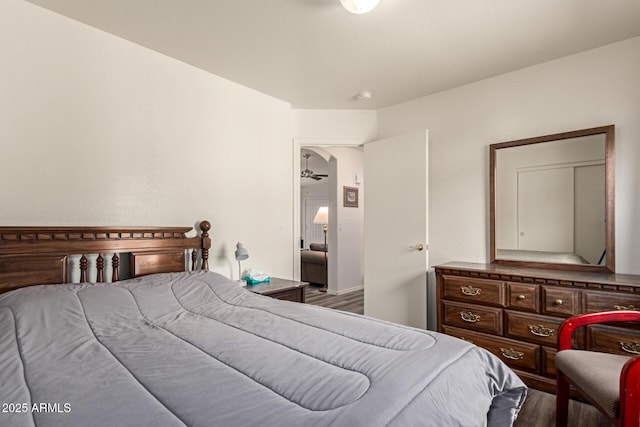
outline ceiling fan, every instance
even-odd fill
[[[323,178],[323,177],[327,177],[329,175],[323,174],[314,174],[312,170],[309,170],[308,165],[308,160],[311,155],[312,154],[306,153],[302,155],[306,160],[306,165],[305,169],[301,171],[301,178],[310,178],[315,180],[319,180]]]

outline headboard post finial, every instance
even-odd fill
[[[200,223],[200,228],[202,232],[201,239],[202,237],[202,270],[208,270],[209,268],[208,264],[209,250],[211,246],[211,241],[208,232],[211,228],[210,222],[205,220]]]
[[[206,221],[202,221],[199,226],[202,232],[202,237],[209,237],[208,232],[211,228],[211,226],[210,222],[205,220]]]

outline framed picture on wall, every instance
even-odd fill
[[[343,203],[344,207],[358,207],[358,187],[351,187],[343,186],[343,196],[344,198]]]

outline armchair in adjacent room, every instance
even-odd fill
[[[571,349],[571,337],[574,330],[583,326],[602,323],[619,322],[640,322],[640,312],[624,310],[593,313],[575,316],[564,321],[558,331],[558,352],[555,357],[555,364],[557,371],[556,410],[556,426],[567,426],[569,389],[572,384],[581,395],[588,400],[617,426],[640,426],[640,356],[630,356]],[[640,355],[640,344],[635,341],[620,341],[618,344],[623,351],[632,355]]]
[[[327,286],[326,280],[327,256],[326,257],[327,248],[324,244],[318,243],[310,243],[310,249],[301,251],[301,280],[313,284],[323,285],[323,288]]]

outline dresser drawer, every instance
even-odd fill
[[[507,307],[515,309],[536,312],[540,312],[539,303],[539,289],[539,285],[514,283],[507,283]]]
[[[546,347],[542,346],[541,363],[541,371],[542,375],[549,377],[555,378],[557,375],[554,359],[557,352],[557,348]]]
[[[451,327],[445,327],[444,330],[446,334],[463,339],[488,350],[497,356],[509,366],[515,368],[534,372],[538,372],[539,368],[539,364],[540,346],[508,339]]]
[[[590,350],[624,355],[633,357],[640,354],[640,331],[608,326],[597,325],[599,326],[587,326],[587,348]]]
[[[585,291],[583,294],[583,304],[585,313],[590,313],[615,310],[640,310],[640,296],[624,294],[622,293],[616,294],[601,292],[591,292]]]
[[[472,303],[477,303],[504,307],[505,303],[504,292],[505,294],[504,282],[492,280],[451,276],[443,275],[443,298],[450,299]]]
[[[448,301],[443,301],[443,323],[445,324],[501,335],[503,330],[503,326],[502,317],[503,319],[502,309],[461,303],[456,303]]]
[[[517,338],[550,346],[556,346],[557,342],[557,334],[558,328],[563,320],[551,317],[518,312],[506,310],[506,335],[513,338]]]
[[[542,291],[543,313],[565,316],[572,316],[580,313],[580,304],[579,291],[570,289],[543,286]]]

